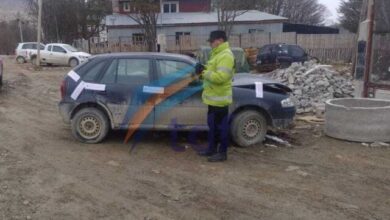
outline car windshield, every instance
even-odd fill
[[[63,47],[67,50],[71,52],[77,52],[79,51],[75,48],[69,45],[63,45]]]

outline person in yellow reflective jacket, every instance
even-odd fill
[[[202,156],[208,156],[208,162],[219,162],[227,160],[227,150],[229,143],[229,105],[233,103],[232,82],[235,71],[235,61],[234,56],[227,41],[227,37],[225,31],[213,31],[210,35],[209,42],[212,49],[210,58],[202,74],[203,82],[203,90],[202,99],[204,104],[208,105],[208,124],[209,128],[208,141],[208,149],[198,153]]]

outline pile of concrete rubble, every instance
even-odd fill
[[[272,78],[290,87],[293,91],[298,113],[308,113],[317,111],[318,106],[322,106],[327,100],[335,98],[340,98],[353,97],[354,89],[351,76],[350,71],[346,70],[336,71],[332,66],[326,65],[320,65],[314,62],[307,62],[303,64],[293,63],[288,69],[280,69],[276,70],[268,75]]]

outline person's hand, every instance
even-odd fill
[[[200,64],[202,63],[197,63],[195,67],[195,72],[197,75],[201,75],[205,68],[204,65]]]

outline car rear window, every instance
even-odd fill
[[[22,47],[22,49],[33,49],[32,44],[23,44]]]
[[[96,82],[96,80],[97,78],[104,68],[107,62],[108,61],[103,61],[96,63],[88,70],[83,74],[83,80],[87,82]]]
[[[262,47],[260,50],[260,55],[265,55],[271,53],[271,48],[274,46],[270,45],[269,45]]]

